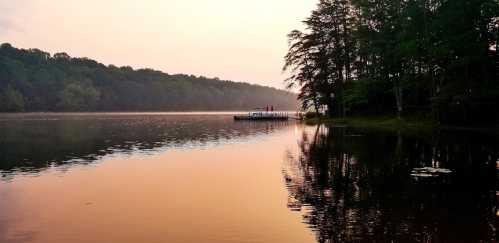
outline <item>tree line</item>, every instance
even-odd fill
[[[173,75],[150,69],[141,69],[135,70],[128,66],[120,67],[112,65],[107,66],[87,58],[74,58],[65,53],[57,53],[53,55],[38,49],[18,49],[6,43],[0,46],[0,112],[63,111],[182,111],[205,110],[245,110],[272,105],[279,109],[296,109],[297,103],[295,94],[278,89],[244,83],[220,80],[216,78],[197,77],[192,75],[178,74]]]
[[[350,115],[392,114],[400,116],[416,114],[443,123],[467,124],[499,121],[499,116],[496,110],[499,103],[499,56],[498,52],[499,20],[499,2],[494,0],[320,0],[316,8],[304,22],[305,30],[292,30],[289,35],[289,49],[285,59],[284,70],[292,73],[286,84],[299,89],[299,98],[303,108],[324,111],[329,116],[343,117]]]

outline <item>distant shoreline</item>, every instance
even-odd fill
[[[11,115],[17,114],[21,115],[32,114],[42,114],[46,115],[55,114],[233,114],[248,113],[254,110],[192,110],[192,111],[189,110],[185,111],[44,111],[22,112],[0,112],[0,115],[13,114]],[[298,111],[290,110],[275,110],[275,112],[282,112],[295,113]]]
[[[78,111],[101,112],[122,112],[207,111],[235,111],[248,110],[257,107],[273,106],[278,109],[294,109],[298,106],[297,95],[288,91],[265,86],[206,77],[182,74],[171,74],[151,69],[134,69],[128,66],[119,67],[112,65],[106,65],[87,58],[72,57],[65,53],[58,53],[52,54],[36,49],[19,49],[5,42],[0,47],[0,112],[39,112],[43,111],[66,112]]]

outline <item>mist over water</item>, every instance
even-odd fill
[[[499,139],[496,135],[443,131],[431,134],[408,134],[397,132],[307,125],[294,122],[235,122],[231,113],[106,113],[40,114],[6,114],[0,116],[0,242],[290,242],[473,242],[494,240],[497,226],[497,165],[499,157]]]
[[[231,116],[234,112],[226,112],[198,113],[194,112],[184,113],[57,113],[5,114],[0,116],[0,129],[2,133],[0,140],[0,169],[5,173],[16,171],[36,172],[47,168],[64,164],[91,163],[106,155],[118,154],[147,153],[166,150],[170,148],[180,148],[199,147],[238,141],[252,135],[267,134],[290,123],[234,123]]]

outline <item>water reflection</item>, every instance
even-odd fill
[[[286,203],[288,194],[281,175],[283,152],[288,148],[296,148],[296,138],[293,132],[294,123],[258,122],[234,122],[230,115],[114,115],[84,115],[57,117],[53,115],[6,121],[0,118],[2,172],[6,177],[0,181],[0,242],[59,243],[116,242],[125,243],[146,242],[150,243],[171,242],[214,242],[218,243],[271,242],[301,243],[314,242],[314,237],[301,221],[301,214],[287,210]]]
[[[157,150],[163,150],[173,147],[205,146],[209,144],[225,143],[229,140],[233,142],[251,135],[268,134],[279,128],[290,125],[288,122],[233,122],[230,114],[204,114],[200,113],[190,114],[148,113],[112,113],[106,114],[90,113],[69,114],[5,114],[0,116],[0,175],[5,179],[17,173],[35,173],[50,167],[72,164],[86,164],[94,162],[104,155],[130,153],[146,153]]]
[[[283,172],[289,193],[288,208],[303,212],[303,220],[315,231],[317,242],[355,242],[359,241],[404,242],[465,242],[492,241],[496,240],[497,218],[496,189],[498,188],[496,163],[499,157],[499,140],[497,136],[480,134],[470,134],[451,132],[442,132],[420,138],[404,134],[330,127],[323,125],[302,130],[298,143],[299,149],[298,153],[288,152],[286,167]],[[445,176],[435,176],[430,180],[414,179],[414,169],[426,167],[439,168],[438,170],[425,168],[431,172],[446,171]]]

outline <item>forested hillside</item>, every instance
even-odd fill
[[[279,109],[296,109],[296,95],[282,90],[261,86],[180,74],[170,75],[162,72],[149,69],[134,70],[130,67],[118,67],[111,65],[107,66],[87,58],[73,58],[64,53],[58,53],[53,55],[37,49],[18,49],[8,44],[1,44],[0,49],[0,111],[5,112],[30,111],[177,111],[210,110],[246,110],[267,105],[272,105]]]
[[[293,74],[288,80],[289,86],[297,86],[300,90],[299,96],[303,106],[325,111],[329,116],[338,117],[360,114],[391,114],[401,116],[419,114],[441,123],[458,124],[499,123],[499,56],[498,52],[499,26],[499,0],[400,0],[382,1],[360,0],[319,0],[317,7],[305,21],[305,30],[293,30],[289,35],[290,47],[285,59],[285,70],[290,70]]]

